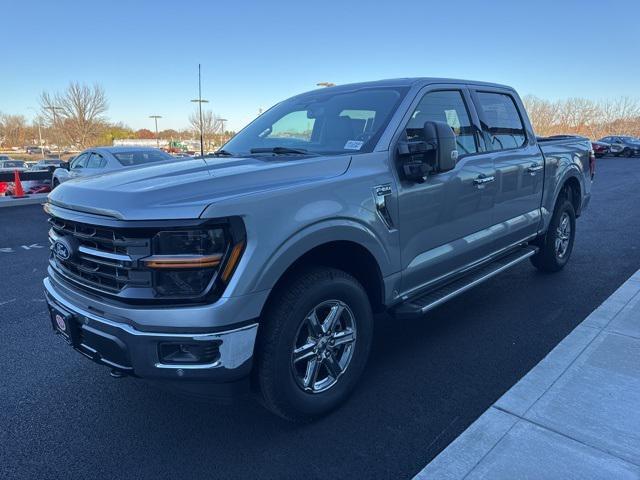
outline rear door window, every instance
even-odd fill
[[[98,154],[93,153],[89,159],[86,168],[96,169],[100,169],[105,167],[106,162],[102,156]]]
[[[518,148],[524,145],[526,141],[526,135],[522,119],[511,95],[491,92],[477,92],[481,121],[483,129],[489,137],[489,141],[493,150],[502,150]]]

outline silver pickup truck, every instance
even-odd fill
[[[113,376],[134,376],[161,381],[191,393],[254,391],[271,411],[294,422],[313,419],[340,405],[354,388],[365,367],[373,335],[375,313],[386,312],[399,319],[422,316],[432,308],[528,258],[540,271],[555,272],[566,266],[574,244],[576,221],[589,202],[596,160],[587,139],[579,137],[536,138],[518,94],[510,87],[473,81],[421,78],[389,80],[331,87],[295,96],[272,107],[230,140],[213,158],[165,162],[64,183],[50,194],[46,209],[50,217],[51,254],[44,286],[54,328],[81,354],[110,368]]]

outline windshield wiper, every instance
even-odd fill
[[[235,155],[231,152],[227,151],[223,149],[220,149],[212,153],[213,156],[233,156]]]
[[[305,155],[310,153],[308,150],[304,149],[284,147],[280,146],[272,147],[251,148],[250,151],[251,154],[267,153],[272,153],[277,155],[296,154]]]

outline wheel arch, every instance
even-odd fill
[[[257,283],[258,288],[272,289],[263,307],[262,312],[267,308],[276,291],[288,282],[300,270],[313,266],[325,266],[339,269],[350,274],[362,284],[369,298],[372,308],[376,312],[384,310],[385,296],[384,278],[392,268],[389,255],[377,237],[365,227],[355,223],[348,225],[317,225],[304,234],[300,234],[286,242],[274,254],[270,263],[264,270]]]

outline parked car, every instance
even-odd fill
[[[630,157],[636,155],[640,155],[640,140],[634,137],[628,136],[607,136],[597,141],[609,144],[610,146],[611,153],[617,156],[623,155],[621,156]]]
[[[83,151],[68,164],[68,168],[59,168],[54,171],[52,182],[53,188],[66,181],[73,178],[80,178],[109,172],[127,167],[144,165],[164,161],[175,161],[174,157],[158,149],[142,147],[99,147]]]
[[[26,153],[29,154],[42,154],[42,153],[46,154],[50,154],[51,152],[49,149],[41,147],[31,146],[26,148]]]
[[[53,327],[79,352],[112,370],[114,376],[130,375],[165,381],[184,390],[253,388],[272,412],[292,421],[310,420],[328,412],[347,399],[364,370],[373,339],[374,312],[390,312],[401,329],[405,318],[421,318],[427,311],[528,258],[539,271],[558,272],[568,263],[574,244],[577,220],[589,203],[595,164],[589,139],[573,136],[536,138],[518,93],[510,87],[487,83],[428,78],[392,80],[337,86],[305,93],[279,103],[252,122],[216,153],[218,157],[166,162],[65,183],[50,193],[46,207],[51,223],[49,236],[52,247],[45,287]]]
[[[24,161],[15,160],[10,157],[6,155],[0,155],[0,172],[12,172],[16,170],[23,171],[27,170],[27,167]]]
[[[47,158],[37,162],[31,166],[30,170],[35,171],[49,171],[53,173],[57,168],[63,167],[65,164],[64,160],[53,158]]]
[[[592,141],[591,143],[594,153],[597,158],[600,158],[608,154],[610,150],[610,146],[609,144],[598,141]]]

